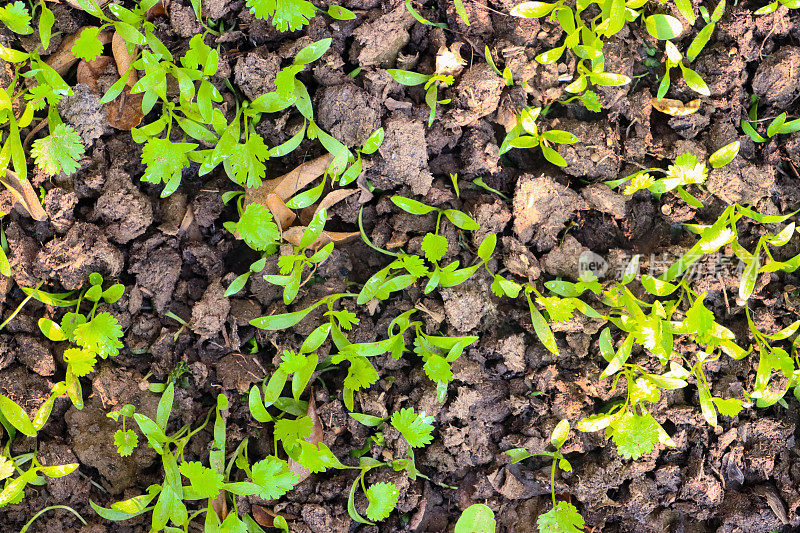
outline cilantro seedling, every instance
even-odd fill
[[[787,115],[785,111],[770,121],[766,129],[765,133],[767,137],[762,136],[757,130],[758,116],[758,99],[756,95],[751,95],[751,102],[748,114],[749,120],[742,120],[740,123],[742,130],[756,143],[764,143],[768,139],[780,134],[788,134],[800,131],[800,119],[791,120],[787,122]]]
[[[664,76],[658,87],[657,94],[658,99],[664,98],[669,90],[671,79],[671,70],[677,66],[680,70],[683,78],[689,88],[702,96],[710,96],[710,90],[700,75],[696,72],[683,64],[684,57],[675,45],[671,41],[667,41],[665,45],[666,63],[666,68]]]
[[[124,285],[117,283],[103,290],[103,277],[98,273],[92,273],[89,277],[90,287],[82,292],[74,303],[76,310],[65,314],[59,324],[49,319],[41,318],[38,322],[40,330],[50,340],[55,342],[68,341],[72,346],[64,351],[64,360],[67,365],[65,382],[68,395],[77,409],[82,409],[83,405],[82,390],[79,378],[86,376],[93,371],[98,358],[105,359],[118,354],[123,345],[120,341],[123,332],[116,318],[108,312],[98,312],[98,305],[102,302],[110,304],[120,299],[124,292]],[[85,300],[93,303],[91,311],[85,314],[81,312],[81,304]]]
[[[114,504],[109,508],[103,508],[91,501],[92,508],[102,517],[114,521],[126,520],[152,510],[151,527],[153,531],[170,531],[173,527],[185,532],[192,520],[201,514],[205,514],[204,531],[245,531],[254,520],[247,515],[239,517],[235,497],[229,500],[234,511],[222,517],[217,514],[215,503],[221,498],[227,502],[227,495],[247,496],[256,495],[266,499],[279,497],[292,488],[297,479],[296,475],[289,472],[287,462],[271,456],[250,466],[247,456],[247,440],[242,442],[226,465],[225,459],[226,425],[223,412],[228,409],[228,400],[223,394],[218,395],[215,409],[216,419],[214,425],[208,468],[198,461],[185,461],[184,451],[190,439],[208,424],[211,412],[200,426],[193,430],[186,425],[170,436],[166,434],[175,394],[175,384],[171,381],[165,389],[159,402],[155,419],[133,412],[132,406],[126,406],[118,412],[108,413],[113,419],[123,415],[123,432],[126,417],[132,416],[152,449],[160,456],[164,472],[164,483],[149,486],[146,493]],[[244,471],[252,481],[231,481],[231,471],[234,464]],[[191,514],[186,502],[206,500],[205,508]],[[115,443],[121,433],[116,432]],[[188,481],[188,485],[183,484],[183,477]]]
[[[284,287],[283,294],[283,302],[288,305],[295,299],[301,286],[305,284],[313,274],[318,264],[326,260],[333,250],[334,246],[332,241],[316,250],[312,248],[322,234],[327,216],[327,210],[323,208],[316,213],[303,233],[298,245],[293,247],[293,252],[278,258],[278,266],[280,274],[274,275],[265,275],[264,279],[270,283]],[[311,274],[305,275],[307,269],[311,270]],[[312,251],[311,256],[307,255],[308,250]]]
[[[126,423],[128,418],[132,417],[135,411],[135,407],[131,404],[127,404],[120,409],[121,410],[109,412],[107,416],[118,422],[120,415],[122,418],[122,428],[116,431],[114,435],[114,443],[120,456],[125,457],[131,455],[133,451],[138,445],[138,437],[134,431],[126,427]]]
[[[523,109],[516,118],[516,124],[507,134],[500,147],[500,155],[513,148],[531,148],[540,147],[545,158],[550,162],[561,167],[567,166],[566,160],[550,145],[555,144],[571,144],[578,142],[578,138],[571,133],[563,130],[547,130],[541,133],[536,122],[542,111],[541,107]]]
[[[576,78],[564,88],[568,93],[579,94],[586,90],[589,83],[600,86],[620,86],[630,83],[630,78],[624,75],[605,71],[604,42],[622,30],[628,20],[634,20],[639,17],[644,1],[637,1],[605,7],[599,15],[588,11],[589,4],[578,3],[574,9],[562,3],[524,2],[514,7],[509,14],[523,18],[541,18],[549,16],[551,21],[557,21],[565,35],[563,43],[536,56],[536,61],[545,65],[559,61],[568,48],[576,57]],[[593,100],[584,100],[588,108],[592,109],[594,104]]]
[[[79,467],[78,463],[48,466],[42,465],[38,460],[35,452],[25,453],[12,458],[9,451],[10,445],[6,445],[0,453],[0,482],[4,482],[4,487],[0,492],[0,508],[22,502],[25,496],[25,488],[29,485],[39,486],[45,484],[47,478],[60,478],[73,472]],[[23,470],[22,466],[30,462],[30,465],[27,470]],[[19,476],[13,477],[16,472]]]
[[[607,182],[610,187],[619,187],[625,184],[624,194],[631,195],[640,190],[647,189],[657,197],[665,193],[674,191],[688,204],[693,207],[698,208],[703,206],[702,202],[686,190],[690,186],[700,186],[704,184],[707,178],[709,169],[706,163],[699,161],[696,155],[685,153],[677,157],[672,165],[665,170],[654,168],[640,170],[624,178]],[[734,141],[716,151],[709,157],[708,164],[715,169],[723,167],[732,161],[739,152],[740,142]],[[665,177],[655,178],[652,173],[663,173]]]
[[[549,439],[554,452],[544,451],[532,454],[523,448],[516,448],[505,452],[510,458],[512,464],[536,456],[552,457],[551,475],[550,480],[552,504],[552,509],[539,516],[537,520],[538,529],[540,533],[582,533],[584,525],[584,519],[572,503],[565,501],[556,502],[555,477],[558,469],[568,472],[572,472],[572,466],[560,451],[569,436],[571,426],[567,420],[561,420],[555,427]]]
[[[488,259],[483,259],[480,263],[459,269],[459,261],[454,261],[443,267],[438,264],[446,255],[449,245],[445,237],[439,235],[442,217],[446,218],[458,229],[472,231],[479,229],[479,225],[467,213],[454,209],[443,209],[427,205],[412,199],[400,196],[392,196],[391,201],[405,212],[416,215],[437,214],[436,230],[423,236],[422,249],[425,260],[432,264],[433,268],[427,267],[422,257],[403,253],[396,253],[383,250],[372,245],[366,237],[359,215],[359,223],[363,239],[369,245],[380,252],[397,257],[394,261],[375,274],[366,282],[357,299],[357,304],[363,304],[372,299],[385,300],[392,293],[406,288],[421,278],[427,277],[428,281],[424,289],[426,295],[439,287],[450,287],[458,285],[470,278]],[[399,270],[407,272],[402,274],[393,272]]]
[[[448,87],[453,84],[454,80],[453,75],[439,74],[424,74],[398,69],[387,69],[392,78],[402,85],[409,86],[423,85],[425,92],[425,101],[430,110],[428,125],[432,127],[436,112],[437,104],[445,105],[450,103],[450,99],[438,100],[438,89]]]

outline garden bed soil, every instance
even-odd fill
[[[576,277],[576,257],[588,249],[607,258],[672,253],[691,239],[675,229],[681,222],[712,222],[728,202],[747,203],[766,213],[785,213],[800,208],[800,137],[782,134],[759,146],[738,131],[752,92],[758,94],[766,116],[800,114],[800,13],[781,7],[773,14],[755,18],[747,2],[728,8],[706,49],[693,65],[712,91],[694,115],[670,118],[649,105],[663,69],[645,67],[646,48],[655,42],[633,23],[606,45],[606,69],[635,79],[628,87],[597,88],[604,111],[592,114],[576,102],[563,107],[562,66],[537,64],[533,56],[553,46],[560,33],[552,22],[508,17],[514,1],[464,1],[472,25],[463,25],[450,1],[428,3],[420,9],[427,18],[448,23],[451,31],[417,23],[400,1],[344,0],[340,4],[356,12],[356,20],[339,22],[319,14],[304,31],[281,33],[250,14],[241,0],[203,1],[203,15],[221,22],[220,69],[214,80],[230,110],[236,97],[251,99],[274,89],[274,75],[302,45],[332,37],[331,50],[300,75],[312,95],[319,125],[349,146],[360,145],[380,125],[387,134],[378,153],[365,158],[364,180],[378,189],[350,197],[333,208],[332,229],[355,232],[361,204],[365,231],[375,245],[419,251],[421,236],[433,228],[433,220],[401,212],[379,192],[391,192],[471,213],[482,228],[464,239],[446,220],[442,232],[452,243],[445,259],[470,264],[484,235],[499,234],[494,266],[521,281]],[[57,291],[81,288],[92,271],[125,284],[125,296],[109,308],[125,330],[125,348],[84,381],[85,408],[79,412],[61,397],[37,444],[43,464],[81,463],[78,473],[28,489],[25,500],[0,512],[0,530],[15,531],[43,507],[68,504],[88,520],[88,527],[62,511],[42,516],[34,531],[95,533],[148,531],[148,515],[117,524],[100,519],[89,506],[90,499],[102,505],[139,494],[161,478],[155,454],[143,445],[129,457],[119,458],[111,438],[118,425],[105,414],[129,402],[145,413],[154,411],[158,396],[146,390],[146,380],[163,382],[179,363],[190,369],[184,388],[177,388],[172,426],[199,423],[222,391],[232,400],[227,420],[229,449],[249,437],[251,458],[269,454],[273,441],[250,417],[244,393],[274,371],[283,349],[296,349],[316,325],[317,311],[289,331],[265,332],[248,324],[252,318],[286,311],[279,290],[254,276],[237,296],[224,298],[224,289],[256,256],[221,225],[236,218],[235,208],[222,204],[221,193],[237,188],[221,170],[199,179],[197,164],[186,170],[177,193],[159,199],[160,188],[142,182],[141,148],[128,133],[111,127],[92,88],[78,84],[60,113],[81,134],[88,149],[77,174],[33,181],[44,188],[47,221],[37,223],[16,208],[6,220],[13,280],[0,280],[1,315],[6,316],[24,299],[19,285]],[[398,512],[376,526],[356,526],[347,514],[347,495],[354,476],[347,471],[312,475],[277,502],[240,497],[240,512],[257,503],[288,517],[291,531],[448,531],[466,506],[480,501],[495,510],[500,531],[534,532],[537,515],[549,509],[549,460],[534,458],[513,466],[502,452],[517,447],[543,451],[558,419],[576,420],[594,413],[613,395],[609,381],[597,379],[604,363],[596,344],[601,323],[580,317],[556,329],[561,355],[555,358],[536,339],[525,300],[495,297],[484,274],[432,296],[415,286],[365,311],[349,337],[354,342],[378,341],[393,317],[410,308],[423,309],[429,331],[480,337],[454,365],[454,380],[442,405],[416,357],[375,357],[381,381],[356,397],[357,411],[384,417],[406,405],[435,416],[435,441],[417,454],[417,466],[430,480],[384,470],[367,481],[396,481],[401,493]],[[800,465],[796,446],[798,403],[744,411],[712,428],[703,420],[694,387],[668,393],[651,410],[676,442],[633,461],[624,461],[600,433],[574,433],[563,449],[575,469],[556,480],[556,492],[578,506],[592,532],[692,531],[765,533],[800,528]],[[39,334],[38,317],[58,319],[63,311],[31,300],[0,335],[0,391],[33,413],[64,373],[61,348]],[[665,196],[662,203],[643,190],[628,198],[597,184],[649,166],[664,166],[686,151],[703,157],[738,138],[741,157],[710,174],[702,210]],[[503,117],[525,105],[552,106],[540,123],[576,134],[582,142],[559,149],[569,165],[562,170],[546,162],[538,149],[511,151],[499,157]],[[338,247],[290,308],[301,309],[325,295],[345,291],[345,282],[362,283],[388,261],[358,239]],[[325,442],[342,461],[367,442],[368,430],[347,415],[340,395],[344,371],[326,372],[313,388]],[[389,66],[430,73],[438,50],[457,41],[467,62],[429,128],[422,89],[399,86],[385,71]],[[775,331],[795,320],[797,309],[785,295],[784,285],[800,285],[796,275],[765,275],[749,301],[761,331]],[[697,279],[718,319],[745,340],[748,328],[742,307],[731,305],[738,282],[733,274]],[[200,30],[188,1],[173,0],[156,22],[160,37],[178,58]],[[713,392],[726,397],[751,388],[757,362],[722,360],[706,367]],[[298,113],[267,115],[256,127],[269,147],[287,141],[303,124]],[[319,143],[307,140],[288,157],[267,161],[268,179],[324,153]],[[85,13],[55,3],[56,29],[67,35],[90,21]],[[398,436],[390,427],[373,455],[387,460],[403,452]],[[190,441],[186,460],[200,460],[208,454],[210,425]],[[509,87],[484,62],[487,45],[500,67],[509,67],[516,85]],[[677,78],[668,96],[688,101],[695,95]],[[739,232],[746,243],[762,228],[744,224]],[[35,443],[18,437],[13,452],[31,451]],[[471,183],[478,176],[510,201]],[[449,174],[458,174],[460,197],[454,191]],[[260,350],[248,351],[254,337]]]

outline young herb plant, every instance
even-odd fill
[[[572,472],[572,466],[560,451],[569,436],[570,426],[568,420],[561,420],[556,426],[551,434],[550,442],[555,451],[544,451],[531,454],[523,448],[516,448],[505,452],[510,458],[512,464],[517,463],[534,456],[552,457],[552,462],[550,482],[552,503],[553,507],[545,513],[540,515],[537,520],[538,529],[540,533],[582,533],[584,526],[584,520],[574,505],[567,501],[556,501],[555,482],[557,469],[567,472]]]
[[[93,372],[98,358],[103,359],[117,355],[123,346],[121,339],[123,332],[116,318],[108,312],[98,312],[98,306],[102,301],[109,305],[120,299],[124,292],[124,285],[116,283],[103,290],[103,277],[98,273],[92,273],[89,277],[90,287],[82,292],[75,301],[60,304],[75,305],[75,311],[66,313],[59,324],[47,318],[41,318],[38,323],[40,330],[50,341],[57,342],[69,341],[72,346],[64,351],[64,360],[67,365],[65,382],[67,393],[76,409],[83,409],[82,389],[79,379]],[[92,309],[87,314],[81,313],[81,305],[84,300],[92,303]]]

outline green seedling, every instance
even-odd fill
[[[800,118],[786,122],[787,116],[785,111],[770,121],[765,133],[767,137],[762,136],[756,129],[759,122],[758,115],[758,100],[756,95],[751,95],[751,104],[748,113],[749,120],[742,120],[740,123],[742,130],[756,143],[762,143],[775,136],[781,134],[788,134],[800,131]]]
[[[77,409],[82,409],[83,405],[82,389],[79,379],[93,372],[98,358],[104,359],[118,354],[123,345],[120,341],[123,332],[116,318],[108,312],[98,312],[98,305],[102,302],[110,304],[120,299],[124,292],[124,285],[117,283],[103,290],[103,277],[98,273],[92,273],[89,277],[90,287],[82,292],[76,300],[74,312],[66,313],[59,324],[47,318],[41,318],[38,323],[40,329],[47,338],[54,342],[68,341],[72,346],[64,351],[64,360],[67,365],[65,382],[68,395]],[[91,311],[85,314],[81,313],[81,303],[85,300],[93,303]]]
[[[438,89],[448,87],[453,84],[454,80],[453,76],[442,74],[424,74],[398,69],[387,69],[393,79],[402,85],[411,86],[424,85],[426,103],[430,109],[428,125],[432,127],[436,112],[437,104],[445,105],[450,103],[450,99],[438,100]]]
[[[541,107],[523,109],[517,117],[516,125],[507,134],[500,147],[500,155],[513,148],[531,148],[540,147],[545,158],[550,162],[561,167],[566,167],[568,162],[550,145],[555,144],[573,144],[579,141],[577,137],[571,133],[563,130],[548,130],[541,132],[536,122],[542,111]]]
[[[599,86],[618,86],[630,83],[630,78],[624,75],[605,71],[604,43],[623,28],[626,23],[639,17],[639,9],[644,5],[644,1],[637,0],[626,2],[619,0],[608,0],[600,3],[601,9],[600,15],[585,13],[590,4],[577,4],[574,9],[563,2],[549,3],[535,1],[521,3],[511,10],[510,15],[523,18],[538,18],[549,17],[551,21],[557,21],[565,35],[565,39],[561,45],[536,55],[536,60],[542,64],[552,64],[559,60],[568,48],[577,59],[576,68],[577,77],[565,87],[566,91],[575,94],[583,93],[590,83]],[[589,109],[596,109],[594,98],[583,100]],[[584,16],[590,21],[585,21]]]
[[[279,3],[274,0],[247,0],[246,4],[252,14],[256,17],[264,20],[271,19],[272,23],[280,32],[301,30],[317,13],[319,9],[307,0],[287,0]],[[351,20],[356,18],[355,13],[339,5],[331,4],[326,12],[330,17],[336,20]]]
[[[582,533],[584,526],[584,519],[572,503],[565,501],[556,502],[555,481],[557,469],[572,473],[572,466],[560,451],[569,436],[571,426],[567,420],[561,420],[554,429],[551,435],[550,442],[554,452],[544,451],[532,454],[523,448],[516,448],[505,452],[510,458],[512,464],[516,463],[535,456],[552,457],[551,478],[550,476],[551,495],[553,508],[547,512],[539,516],[537,520],[537,526],[540,533]]]
[[[706,24],[695,37],[690,44],[687,50],[686,59],[691,63],[701,53],[710,39],[717,24],[724,14],[726,6],[726,0],[721,0],[710,15],[705,6],[700,5],[699,10]],[[683,16],[693,25],[695,21],[694,13],[690,2],[686,0],[681,0],[676,2]]]
[[[482,177],[478,177],[473,180],[472,183],[477,186],[482,188],[487,191],[493,193],[497,195],[505,201],[507,202],[511,202],[511,199],[506,195],[496,189],[492,188],[484,181]]]
[[[94,510],[104,519],[122,521],[152,511],[151,531],[187,531],[190,523],[200,515],[205,514],[204,531],[215,533],[246,531],[254,521],[248,516],[240,518],[236,510],[236,498],[229,499],[234,511],[224,516],[218,516],[215,502],[226,500],[228,495],[248,496],[257,495],[265,499],[280,497],[293,487],[298,476],[289,472],[287,462],[269,457],[250,466],[246,456],[247,440],[242,443],[226,466],[225,459],[226,428],[222,412],[228,409],[228,399],[223,395],[218,395],[215,410],[216,416],[208,467],[197,461],[185,461],[184,451],[190,439],[207,425],[211,412],[199,427],[193,430],[189,426],[185,426],[169,437],[166,433],[175,393],[174,383],[169,383],[159,402],[155,420],[139,413],[134,413],[130,405],[117,412],[108,414],[113,418],[123,415],[123,429],[126,416],[132,416],[150,446],[161,458],[164,471],[164,482],[159,485],[151,485],[145,494],[112,504],[109,509],[90,502]],[[234,464],[247,474],[251,481],[230,482],[231,470]],[[186,502],[205,501],[205,506],[190,514]],[[182,484],[185,477],[189,485]]]
[[[484,52],[485,58],[490,67],[495,71],[495,73],[503,78],[507,87],[510,87],[514,85],[513,78],[512,74],[510,70],[507,66],[501,72],[495,62],[493,58],[490,50],[488,46],[485,46],[485,50]]]
[[[63,172],[68,175],[74,173],[79,166],[78,161],[85,149],[79,136],[72,126],[63,123],[58,113],[58,105],[62,97],[71,93],[70,87],[56,71],[40,58],[38,48],[31,52],[24,52],[0,44],[0,56],[14,68],[12,80],[8,87],[0,87],[0,131],[5,132],[0,155],[0,180],[5,187],[11,189],[34,218],[42,220],[43,211],[34,198],[35,194],[28,180],[28,167],[20,130],[30,127],[40,111],[48,121],[49,135],[34,141],[31,154],[37,168],[49,176]],[[0,21],[12,32],[19,35],[28,35],[34,32],[31,26],[32,15],[25,3],[17,1],[0,8]],[[37,2],[34,7],[41,11],[38,26],[38,34],[43,47],[48,47],[55,18],[44,2]],[[14,176],[6,176],[6,167],[13,168]]]
[[[687,224],[686,229],[701,236],[696,243],[660,276],[642,275],[639,281],[649,300],[638,299],[627,286],[637,278],[640,257],[635,256],[624,270],[622,279],[606,289],[589,275],[577,283],[555,280],[544,283],[552,295],[544,296],[531,285],[526,287],[535,332],[545,347],[557,355],[556,341],[548,321],[569,321],[576,310],[591,318],[606,320],[623,334],[615,349],[610,326],[604,328],[599,338],[600,352],[608,364],[599,378],[613,378],[613,389],[623,376],[627,384],[625,398],[614,402],[600,414],[583,419],[576,426],[581,431],[604,430],[625,459],[635,459],[653,450],[656,444],[674,445],[666,432],[650,413],[645,403],[655,404],[659,399],[662,391],[687,387],[690,378],[694,378],[703,415],[710,425],[717,426],[717,415],[734,416],[754,398],[759,405],[767,406],[779,401],[790,387],[796,387],[798,373],[794,358],[770,342],[789,338],[800,326],[799,321],[772,335],[764,335],[749,321],[761,357],[754,390],[743,399],[714,397],[702,366],[724,355],[738,360],[747,356],[753,348],[745,349],[738,345],[732,331],[717,322],[713,313],[704,306],[705,295],[695,293],[689,285],[688,274],[692,266],[705,256],[716,253],[721,247],[729,245],[744,264],[738,299],[744,303],[751,295],[759,272],[792,272],[800,266],[800,254],[786,261],[774,261],[769,248],[785,246],[796,231],[794,222],[775,233],[760,236],[753,254],[738,243],[737,224],[744,216],[760,224],[781,224],[791,216],[763,215],[743,206],[734,205],[728,207],[712,225]],[[631,358],[636,344],[642,347],[642,353],[670,369],[657,374]],[[693,358],[674,352],[673,343],[681,336],[698,346]],[[788,380],[786,386],[769,389],[769,383],[773,370],[779,370]],[[532,294],[548,317],[534,305]],[[765,264],[762,255],[769,259]]]
[[[780,5],[783,5],[790,9],[796,9],[800,8],[800,1],[796,0],[778,0],[770,3],[754,11],[753,14],[758,15],[766,15],[775,12]]]
[[[707,164],[699,161],[696,155],[685,153],[675,159],[674,164],[669,166],[666,170],[655,168],[644,169],[624,178],[607,182],[610,187],[616,187],[626,184],[624,194],[631,195],[640,190],[647,189],[657,197],[669,192],[675,191],[687,204],[697,208],[703,207],[703,203],[685,189],[689,186],[702,186],[706,181],[709,170]],[[721,168],[731,162],[739,152],[740,142],[735,141],[715,151],[709,158],[708,163],[713,169]],[[665,177],[656,179],[651,173],[663,173]]]
[[[424,291],[425,295],[440,287],[450,287],[458,285],[470,278],[478,269],[488,261],[488,256],[479,263],[468,267],[459,268],[459,261],[454,261],[443,267],[438,263],[445,257],[450,245],[445,236],[439,235],[442,216],[446,218],[458,229],[472,231],[479,229],[479,225],[466,213],[453,209],[442,209],[424,204],[415,200],[399,196],[392,196],[391,201],[405,212],[416,215],[438,214],[435,232],[425,234],[421,247],[424,257],[407,254],[403,252],[397,253],[381,249],[372,244],[364,232],[360,214],[359,221],[362,237],[369,246],[382,253],[396,257],[394,261],[372,276],[365,284],[358,296],[357,303],[361,305],[373,299],[384,300],[392,293],[407,288],[421,278],[428,278]],[[492,235],[480,245],[486,249],[490,248],[488,239],[497,237]],[[425,265],[426,260],[431,264],[432,268]],[[394,273],[401,270],[406,273]]]
[[[117,411],[108,412],[107,416],[117,422],[122,416],[122,428],[117,430],[114,435],[114,443],[120,456],[125,457],[130,456],[138,445],[138,437],[134,431],[126,427],[127,419],[134,416],[135,408],[132,404],[127,404]]]
[[[388,422],[400,432],[408,445],[408,450],[405,458],[387,462],[382,462],[369,457],[360,457],[358,469],[361,471],[351,487],[348,500],[348,513],[353,520],[360,523],[371,525],[388,517],[395,508],[399,499],[399,490],[393,482],[381,482],[366,486],[365,477],[370,470],[380,467],[390,467],[396,471],[406,471],[410,480],[414,480],[418,477],[429,479],[416,470],[413,450],[424,446],[432,442],[433,418],[423,412],[418,414],[411,408],[405,408],[392,414]],[[383,418],[357,413],[350,413],[351,416],[361,423],[370,427],[380,427],[386,422]],[[360,486],[367,499],[368,505],[365,511],[366,519],[357,512],[355,501],[356,492]]]
[[[670,73],[673,68],[678,67],[688,87],[697,93],[703,96],[710,96],[710,91],[701,76],[693,70],[683,64],[683,56],[676,46],[668,40],[665,44],[666,58],[666,70],[657,90],[657,99],[664,98],[669,89],[671,81],[671,77]]]
[[[0,454],[0,482],[4,488],[0,491],[0,508],[13,504],[19,504],[25,497],[25,490],[28,485],[39,486],[46,484],[47,478],[60,478],[73,472],[79,467],[77,463],[49,466],[43,466],[37,459],[35,452],[26,453],[12,458],[10,452],[10,440]],[[27,463],[31,463],[27,470],[21,469]]]
[[[473,504],[463,511],[456,524],[454,529],[454,533],[494,533],[496,530],[496,520],[493,512],[489,507],[484,504]]]
[[[318,240],[322,234],[327,216],[326,208],[322,208],[314,216],[306,228],[298,245],[293,247],[293,253],[281,256],[278,260],[279,275],[265,275],[264,279],[270,283],[284,287],[283,300],[286,305],[293,302],[296,297],[300,287],[308,281],[319,263],[323,262],[332,253],[334,246],[333,241],[316,250],[311,246],[319,242]],[[311,271],[304,280],[306,270]],[[311,256],[307,255],[306,251],[312,251]]]
[[[51,414],[55,400],[66,392],[66,384],[63,382],[58,382],[52,389],[49,395],[39,408],[31,421],[28,416],[22,406],[21,406],[5,395],[0,394],[0,424],[4,427],[9,438],[9,443],[18,432],[29,437],[36,437],[38,431],[42,429],[49,418]]]

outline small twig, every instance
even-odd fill
[[[41,129],[47,125],[49,121],[49,117],[46,117],[36,125],[28,134],[25,139],[23,143],[23,147],[26,152],[29,148],[29,145],[32,140],[33,136],[38,133]]]

